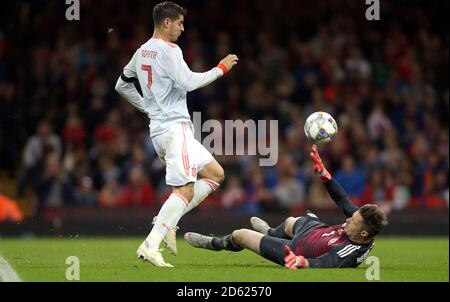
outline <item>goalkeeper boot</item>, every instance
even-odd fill
[[[260,233],[265,234],[263,235],[268,235],[268,232],[270,228],[269,224],[265,221],[257,217],[251,217],[250,221],[253,229]]]
[[[163,240],[164,243],[166,248],[167,248],[169,253],[173,255],[177,255],[177,254],[176,233],[179,228],[180,227],[176,226],[172,228],[171,228],[166,235]],[[156,215],[153,219],[152,224],[155,224],[157,218]]]
[[[137,255],[138,259],[142,259],[149,262],[154,265],[158,267],[174,267],[170,264],[165,262],[161,254],[160,250],[149,249],[148,244],[145,240],[139,247],[137,250]]]
[[[208,249],[216,251],[221,249],[219,249],[213,246],[213,241],[214,237],[207,236],[196,233],[190,232],[189,232],[184,235],[185,240],[191,245],[194,247]]]

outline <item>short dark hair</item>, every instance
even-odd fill
[[[372,238],[378,234],[384,226],[388,225],[388,221],[385,213],[378,205],[368,204],[363,206],[359,209],[359,213],[360,213],[364,221],[364,225],[368,228],[366,230],[368,233],[368,238]]]
[[[160,26],[165,18],[168,18],[173,21],[174,20],[178,19],[180,15],[186,16],[188,11],[184,8],[170,1],[166,1],[156,5],[153,9],[153,19],[155,27],[156,27]]]

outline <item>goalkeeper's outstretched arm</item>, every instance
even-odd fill
[[[319,175],[327,190],[330,196],[333,200],[344,213],[346,217],[350,217],[358,210],[357,206],[353,204],[345,191],[339,183],[331,177],[331,175],[324,166],[317,149],[317,145],[313,145],[310,155],[313,164],[314,172]]]
[[[332,179],[327,182],[323,182],[329,194],[333,200],[338,206],[340,208],[341,208],[347,218],[351,217],[358,209],[358,207],[352,203],[352,202],[342,187],[336,180]]]

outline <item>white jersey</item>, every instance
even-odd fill
[[[118,79],[116,86],[116,90],[129,102],[139,110],[147,114],[150,119],[150,136],[153,137],[163,133],[169,129],[171,125],[177,122],[187,122],[191,123],[186,101],[187,92],[206,86],[223,75],[222,69],[216,67],[206,72],[200,73],[192,72],[184,61],[182,51],[176,44],[170,43],[160,39],[151,38],[137,50],[130,61],[125,67],[123,71],[123,76]],[[143,97],[141,97],[135,88],[133,83],[133,78],[138,80],[142,91]]]

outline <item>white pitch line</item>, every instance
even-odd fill
[[[22,282],[22,281],[19,277],[15,271],[4,258],[3,258],[0,253],[0,279],[4,282]]]

